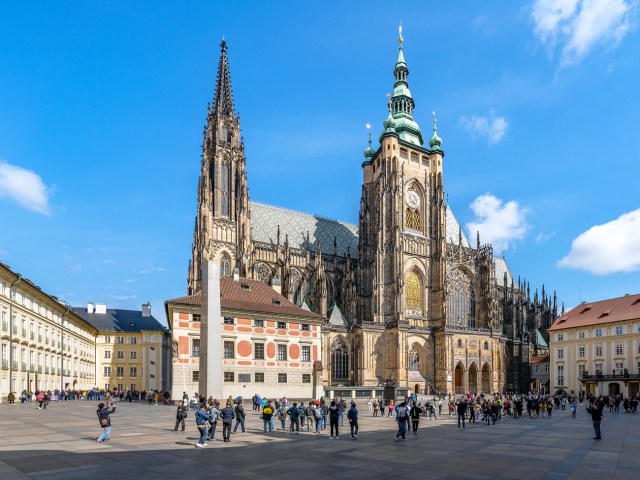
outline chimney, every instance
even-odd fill
[[[151,317],[151,306],[149,302],[146,302],[148,303],[142,305],[142,317]]]
[[[239,280],[239,270],[236,266],[233,271],[233,278],[234,282],[238,282]]]
[[[95,306],[95,314],[101,314],[103,315],[107,313],[107,307],[105,303],[96,303]]]
[[[87,305],[87,313],[89,314],[93,314],[95,310],[95,306],[93,302],[88,302]]]
[[[278,277],[276,277],[272,279],[272,288],[279,294],[281,294],[282,293],[281,282],[280,278]]]

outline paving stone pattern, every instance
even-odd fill
[[[185,432],[173,432],[175,407],[120,403],[112,419],[112,439],[106,444],[95,444],[101,429],[95,414],[96,402],[51,403],[46,410],[37,410],[37,404],[0,405],[0,480],[41,479],[179,479],[183,480],[212,478],[291,479],[385,479],[397,477],[439,479],[528,479],[640,480],[639,430],[640,414],[606,413],[602,426],[604,440],[594,441],[590,416],[581,407],[575,420],[568,411],[554,411],[552,418],[528,419],[504,419],[495,425],[468,424],[466,429],[458,429],[454,420],[447,416],[434,420],[422,419],[418,436],[407,434],[407,442],[395,442],[396,423],[393,418],[371,418],[366,406],[361,409],[359,440],[351,440],[346,420],[339,440],[330,440],[328,432],[293,435],[279,430],[268,435],[262,434],[262,422],[256,413],[248,411],[247,433],[232,435],[230,444],[222,442],[222,429],[219,423],[215,439],[202,449],[195,447],[198,435],[192,411]]]

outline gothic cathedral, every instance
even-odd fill
[[[201,290],[201,263],[206,260],[219,262],[222,275],[232,275],[236,269],[240,276],[263,280],[299,306],[323,315],[326,320],[322,328],[322,361],[316,366],[325,386],[379,386],[392,377],[398,386],[421,392],[529,391],[530,387],[529,358],[545,346],[546,330],[557,317],[557,299],[536,291],[532,300],[528,282],[514,279],[504,259],[494,257],[492,245],[481,245],[479,236],[472,247],[445,201],[444,174],[445,157],[434,119],[433,133],[426,146],[421,129],[414,119],[414,102],[408,86],[409,69],[405,61],[401,36],[398,56],[393,73],[396,80],[377,149],[370,138],[364,155],[359,224],[355,225],[250,201],[240,120],[234,109],[226,45],[223,40],[214,98],[207,111],[191,260],[188,272],[188,294]]]

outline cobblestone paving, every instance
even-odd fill
[[[393,418],[371,418],[365,408],[361,409],[359,440],[351,440],[346,426],[338,440],[330,440],[328,433],[292,435],[279,430],[269,435],[262,434],[262,422],[256,413],[248,412],[247,433],[232,435],[230,443],[222,443],[220,425],[215,439],[204,449],[194,448],[198,437],[192,411],[185,432],[173,432],[175,407],[121,403],[112,417],[112,439],[106,444],[95,444],[100,431],[95,412],[96,402],[51,403],[46,410],[37,410],[37,404],[0,405],[0,479],[137,479],[202,479],[214,477],[264,479],[384,479],[397,477],[439,479],[582,479],[640,479],[639,431],[640,414],[606,413],[602,427],[604,440],[594,441],[590,416],[581,407],[575,420],[568,411],[555,411],[551,419],[504,419],[495,425],[468,424],[466,429],[458,429],[453,419],[447,416],[434,420],[422,419],[418,436],[408,435],[407,442],[394,442],[396,424]]]

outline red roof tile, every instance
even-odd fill
[[[221,277],[221,309],[226,310],[240,310],[259,313],[276,314],[303,317],[322,321],[322,316],[304,309],[300,308],[278,293],[271,287],[262,281],[242,278],[235,282],[232,277]],[[199,292],[192,295],[167,300],[167,303],[198,306],[202,304],[202,294]]]
[[[548,356],[550,355],[545,355],[543,356],[534,356],[530,358],[530,364],[542,363],[549,362],[550,357]]]
[[[616,298],[580,305],[571,310],[555,321],[548,331],[557,330],[587,326],[638,319],[640,319],[640,294],[634,294]]]

